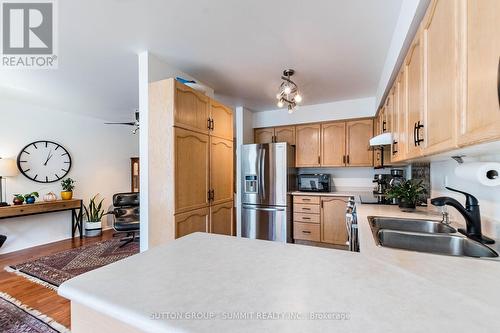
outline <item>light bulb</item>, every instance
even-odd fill
[[[288,95],[289,94],[291,93],[291,88],[288,86],[287,85],[284,89],[284,93]]]
[[[291,114],[295,111],[294,110],[293,108],[289,108],[288,110],[288,114]]]
[[[281,99],[281,93],[278,93],[276,96],[276,97],[278,100]]]
[[[299,94],[297,94],[294,98],[294,100],[295,102],[300,103],[302,100],[302,96]]]
[[[277,104],[278,107],[281,108],[285,105],[284,104],[282,100],[280,100]]]

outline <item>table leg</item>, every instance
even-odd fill
[[[75,235],[75,227],[76,229],[75,222],[75,209],[72,209],[71,212],[72,219],[71,220],[72,236],[73,239]]]
[[[80,225],[80,239],[83,239],[83,203],[81,200],[80,207],[79,219]]]

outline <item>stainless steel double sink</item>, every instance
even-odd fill
[[[373,216],[368,218],[375,242],[380,246],[413,251],[455,256],[474,257],[482,257],[493,258],[498,257],[497,252],[485,245],[468,238],[458,233],[456,229],[439,221],[415,219],[409,219],[385,217],[375,217]]]

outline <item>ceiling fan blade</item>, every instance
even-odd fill
[[[106,122],[103,124],[114,125],[122,125],[135,126],[135,122]]]

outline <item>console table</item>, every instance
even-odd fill
[[[65,211],[72,211],[72,216],[71,220],[72,226],[72,238],[75,237],[76,230],[78,230],[80,235],[81,240],[83,237],[83,203],[81,199],[74,199],[70,200],[59,200],[48,202],[37,202],[32,204],[12,205],[13,206],[0,207],[0,219],[11,218],[34,215],[42,214]]]

